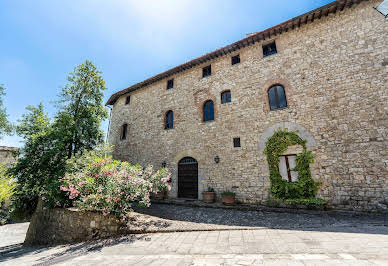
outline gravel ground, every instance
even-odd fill
[[[144,208],[136,207],[131,227],[145,221],[149,229],[158,229],[158,231],[178,231],[226,229],[255,229],[260,228],[295,229],[302,228],[315,230],[314,228],[320,229],[325,228],[329,231],[335,231],[340,228],[342,232],[344,228],[358,228],[374,226],[388,226],[388,214],[370,214],[361,215],[339,214],[328,212],[319,212],[311,214],[288,213],[261,211],[245,211],[233,209],[208,208],[200,207],[192,207],[176,205],[158,204],[153,203],[149,208]]]

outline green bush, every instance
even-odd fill
[[[136,202],[144,206],[150,206],[150,197],[152,193],[156,193],[167,189],[170,177],[170,173],[164,168],[154,172],[152,166],[145,169],[138,165],[134,166],[126,162],[123,162],[109,158],[95,158],[92,163],[79,171],[68,173],[62,180],[62,184],[59,189],[66,193],[73,206],[81,210],[100,211],[105,215],[112,213],[122,220],[126,220],[131,209],[132,203]],[[54,205],[44,194],[41,199],[48,205]]]

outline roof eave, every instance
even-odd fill
[[[302,24],[306,24],[327,15],[331,13],[336,13],[338,9],[342,10],[345,8],[349,8],[355,4],[365,1],[370,1],[368,0],[338,0],[293,18],[267,29],[248,36],[238,41],[192,60],[161,73],[113,94],[106,103],[106,105],[113,105],[121,96],[156,82],[180,72],[204,63],[220,56],[231,53],[244,47],[252,45],[257,42],[279,35],[290,30],[301,27]]]

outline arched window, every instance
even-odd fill
[[[121,140],[125,140],[127,137],[127,132],[128,124],[123,124],[121,127],[120,141]]]
[[[214,105],[213,101],[209,100],[205,102],[203,108],[203,122],[210,121],[214,120]]]
[[[270,108],[270,110],[274,110],[283,108],[287,107],[287,103],[285,91],[284,87],[280,85],[275,85],[268,90],[268,96]]]
[[[172,129],[173,127],[174,116],[173,115],[173,110],[172,112],[171,110],[167,112],[165,118],[165,129]]]
[[[228,90],[221,93],[221,104],[222,104],[226,103],[231,102],[231,92],[232,91]]]

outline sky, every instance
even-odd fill
[[[87,59],[92,61],[103,74],[107,88],[104,99],[105,102],[111,94],[166,70],[241,39],[247,34],[260,31],[331,2],[329,0],[198,0],[42,0],[0,0],[0,82],[6,89],[7,94],[4,100],[9,120],[15,124],[24,112],[26,106],[44,104],[47,113],[51,116],[56,112],[53,102],[57,100],[61,87],[65,85],[67,75]],[[18,136],[6,136],[0,140],[0,145],[21,147],[24,143]],[[106,131],[109,122],[105,120],[101,128]]]

